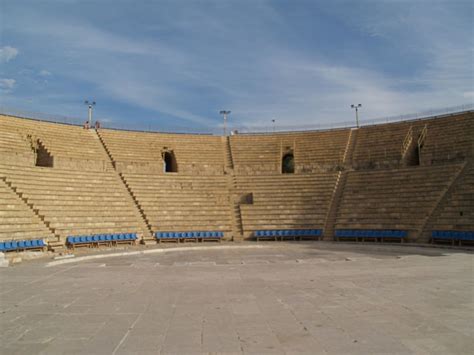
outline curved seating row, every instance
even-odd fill
[[[363,241],[366,239],[376,241],[379,239],[382,243],[386,239],[396,239],[402,242],[407,236],[409,232],[402,230],[360,230],[345,229],[341,230],[335,230],[335,238],[338,242],[341,239],[353,239],[357,241],[360,239]]]
[[[117,233],[113,234],[100,234],[94,235],[72,236],[67,236],[67,244],[72,247],[81,246],[87,246],[110,245],[122,243],[134,243],[137,239],[136,233]]]
[[[156,232],[155,237],[159,243],[163,241],[164,242],[171,241],[175,242],[184,241],[182,242],[191,241],[200,242],[209,241],[220,241],[224,236],[224,232],[218,231],[189,231],[187,232]]]
[[[474,231],[432,231],[431,243],[432,242],[433,243],[437,241],[449,241],[454,245],[458,241],[460,245],[463,241],[474,242]]]
[[[43,239],[36,239],[34,240],[16,240],[0,242],[0,252],[16,251],[20,251],[30,249],[38,249],[43,250],[47,246]]]
[[[260,230],[254,231],[254,236],[257,241],[262,240],[280,240],[282,241],[286,239],[297,240],[297,239],[301,240],[308,239],[315,240],[319,240],[322,236],[322,229],[298,229],[296,230],[286,229],[284,230]]]

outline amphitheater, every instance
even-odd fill
[[[466,354],[472,352],[474,323],[472,244],[474,240],[474,111],[470,110],[413,120],[328,130],[221,135],[144,132],[103,128],[87,129],[82,127],[0,114],[0,249],[13,267],[0,269],[1,353],[176,353],[241,353],[376,354],[387,353]],[[24,259],[31,254],[38,258],[15,265],[15,260]]]

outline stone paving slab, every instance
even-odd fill
[[[474,301],[473,254],[467,251],[389,246],[317,243],[262,243],[263,247],[239,249],[189,250],[176,253],[137,254],[45,267],[47,260],[36,260],[0,270],[0,354],[444,354],[470,354],[474,346]]]

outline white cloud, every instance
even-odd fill
[[[10,46],[5,46],[0,48],[0,63],[6,63],[12,60],[17,56],[19,52],[18,49],[15,48]]]
[[[7,93],[11,92],[14,87],[16,83],[16,80],[14,79],[4,78],[0,78],[0,91],[6,93]]]
[[[52,75],[52,73],[48,71],[43,69],[44,70],[41,70],[38,74],[38,75],[43,77],[47,77]]]

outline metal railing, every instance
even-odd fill
[[[232,131],[236,131],[240,134],[246,134],[279,133],[305,131],[319,131],[340,129],[347,128],[356,128],[355,121],[347,121],[343,122],[339,122],[318,124],[296,125],[282,125],[274,126],[270,125],[260,126],[253,126],[249,125],[243,126],[236,126],[232,128]],[[461,113],[474,111],[474,104],[466,104],[456,106],[427,110],[415,113],[401,115],[382,117],[373,119],[361,120],[360,122],[360,126],[366,126],[390,123],[421,120],[452,115]]]
[[[150,132],[175,133],[184,133],[222,135],[223,130],[221,123],[214,127],[206,126],[195,127],[191,128],[183,126],[170,126],[161,122],[149,122],[140,124],[131,122],[122,123],[114,122],[108,120],[100,117],[95,119],[101,122],[101,127],[122,130]],[[331,130],[355,127],[355,121],[347,121],[343,122],[322,123],[320,124],[314,123],[302,125],[279,125],[275,126],[271,125],[233,125],[230,130],[239,134],[268,134],[288,132],[307,131],[318,131]],[[370,119],[360,121],[360,126],[365,126],[397,122],[420,120],[474,111],[474,104],[465,104],[463,105],[428,110],[416,113]],[[4,106],[0,106],[0,114],[41,121],[52,122],[71,125],[83,125],[87,119],[70,116],[48,114],[23,110],[9,108]]]

